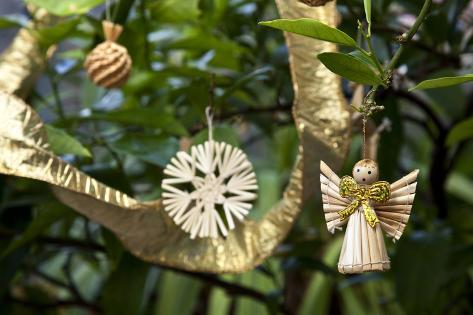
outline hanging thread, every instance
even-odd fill
[[[367,117],[363,115],[362,122],[363,125],[362,126],[363,139],[362,141],[363,159],[366,159],[366,127]]]
[[[111,9],[113,0],[106,0],[105,3],[105,12],[106,20],[107,20],[112,22],[115,17],[116,19],[117,9],[116,7],[112,15]],[[120,1],[121,0],[116,0],[116,4],[119,5]]]
[[[209,140],[213,142],[213,127],[214,107],[215,87],[215,74],[211,72],[210,79],[210,84],[208,92],[209,92],[209,104],[206,108],[207,126],[208,124]]]
[[[209,141],[213,141],[213,121],[214,113],[211,106],[207,106],[206,109],[206,114],[208,129],[208,133]]]
[[[106,0],[105,8],[106,20],[111,21],[111,14],[110,10],[111,4],[111,0]]]

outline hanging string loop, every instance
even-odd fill
[[[209,141],[213,141],[213,120],[214,114],[213,110],[211,106],[207,106],[205,111],[207,120],[208,129],[208,133]]]

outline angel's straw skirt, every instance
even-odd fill
[[[360,208],[350,216],[347,226],[338,266],[339,273],[358,273],[370,271],[382,271],[390,269],[390,262],[387,253],[381,228],[379,223],[373,228],[368,224],[364,216],[363,210]]]

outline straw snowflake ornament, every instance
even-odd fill
[[[252,202],[256,197],[257,184],[256,177],[251,164],[243,151],[224,142],[217,142],[213,140],[212,123],[212,115],[208,107],[206,111],[209,131],[209,140],[202,144],[191,147],[190,153],[182,151],[177,154],[165,168],[164,173],[168,176],[162,183],[164,208],[173,219],[185,232],[189,233],[192,240],[196,237],[204,238],[208,237],[215,238],[228,235],[228,231],[235,228],[235,218],[241,222],[252,208]]]

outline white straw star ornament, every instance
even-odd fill
[[[177,225],[190,235],[191,240],[197,237],[203,238],[207,237],[216,238],[220,235],[227,236],[229,231],[235,228],[234,218],[242,221],[252,208],[252,202],[257,196],[256,192],[258,188],[255,174],[252,165],[241,150],[223,142],[217,142],[213,140],[213,132],[211,107],[207,107],[206,113],[210,139],[203,144],[191,147],[190,153],[179,151],[163,171],[167,177],[162,183],[164,208]]]

